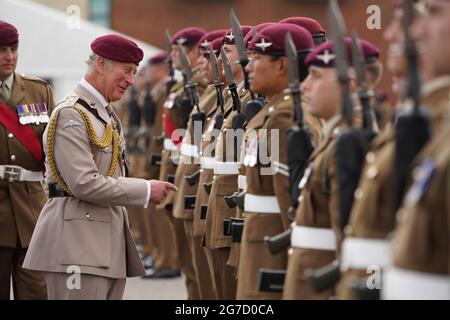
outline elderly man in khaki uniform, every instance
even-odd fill
[[[40,182],[43,178],[43,162],[41,138],[48,121],[49,116],[54,106],[52,91],[49,85],[44,81],[36,77],[17,73],[15,71],[18,55],[18,45],[19,37],[16,28],[10,24],[0,20],[0,143],[1,147],[0,160],[0,299],[10,299],[10,281],[12,276],[14,299],[46,299],[47,295],[44,279],[41,273],[22,269],[22,265],[38,216],[47,198]]]
[[[92,53],[88,61],[88,72],[75,89],[53,112],[43,138],[46,157],[46,176],[49,187],[49,198],[40,215],[23,266],[28,269],[44,271],[49,299],[122,299],[127,277],[144,275],[144,269],[130,233],[127,214],[125,206],[147,206],[149,201],[158,203],[172,190],[176,190],[175,186],[167,182],[124,177],[125,149],[121,123],[109,104],[120,99],[129,86],[133,84],[137,66],[143,57],[143,52],[133,41],[118,35],[105,35],[94,40],[91,44]]]
[[[297,212],[291,236],[291,247],[289,251],[288,265],[283,294],[283,299],[326,299],[334,295],[334,288],[318,293],[307,284],[304,273],[308,269],[316,269],[332,262],[337,257],[341,234],[338,203],[338,188],[336,176],[335,143],[340,131],[345,125],[340,113],[341,89],[336,77],[335,57],[333,42],[327,41],[315,48],[307,57],[306,64],[309,68],[309,75],[301,85],[302,92],[305,98],[307,109],[314,115],[326,121],[319,143],[308,161],[306,170],[299,186],[301,190]],[[371,88],[375,86],[379,80],[381,72],[381,66],[378,61],[379,50],[367,41],[360,40],[365,62],[367,76]],[[348,53],[351,52],[351,38],[345,38],[345,44]],[[354,74],[350,73],[353,93],[356,89]],[[348,62],[353,64],[349,53]],[[359,101],[354,101],[355,106],[359,106]],[[374,70],[370,74],[367,70]]]
[[[414,160],[410,178],[410,185],[405,194],[402,206],[397,213],[397,227],[394,238],[393,265],[385,270],[382,281],[382,295],[383,299],[450,300],[450,195],[449,178],[450,150],[448,140],[450,129],[449,113],[450,109],[450,64],[448,58],[450,51],[449,41],[442,41],[450,31],[450,2],[442,0],[427,0],[428,13],[414,22],[412,34],[427,51],[423,58],[425,68],[433,80],[427,83],[425,89],[425,98],[430,109],[432,122],[436,119],[436,115],[445,110],[445,115],[441,121],[443,122],[438,128],[432,123],[433,135],[430,141]]]

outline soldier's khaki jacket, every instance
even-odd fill
[[[160,82],[152,89],[151,94],[156,108],[155,113],[155,120],[152,126],[150,127],[148,132],[149,136],[149,143],[147,153],[147,160],[145,166],[148,173],[150,179],[158,179],[159,175],[160,164],[161,160],[157,161],[157,159],[161,156],[163,148],[163,144],[158,144],[155,138],[162,134],[162,123],[163,105],[167,97],[167,90],[166,79]]]
[[[450,150],[448,139],[450,132],[449,118],[448,114],[450,106],[449,98],[450,86],[450,77],[444,77],[434,81],[428,89],[433,92],[434,99],[429,100],[427,104],[430,110],[434,110],[432,117],[438,121],[439,115],[434,112],[445,112],[444,123],[437,128],[431,140],[415,159],[412,168],[412,180],[406,192],[403,205],[397,213],[397,226],[394,239],[393,268],[389,269],[383,277],[382,295],[386,298],[405,299],[450,299],[450,231],[449,178]],[[408,286],[415,281],[438,284],[441,289],[421,287]],[[399,282],[399,278],[409,279],[409,283]],[[399,288],[402,290],[391,290]]]
[[[247,188],[243,215],[245,219],[242,237],[238,270],[238,278],[237,299],[280,299],[280,293],[273,293],[259,292],[257,288],[260,268],[277,269],[285,269],[287,260],[285,251],[273,256],[264,243],[264,236],[273,236],[282,232],[289,227],[288,210],[290,205],[289,186],[289,171],[287,163],[287,130],[293,126],[292,118],[293,108],[291,96],[280,92],[272,97],[264,107],[247,124],[243,145],[245,153],[243,157],[244,173],[247,179]],[[248,212],[247,199],[251,196],[263,196],[276,198],[280,212],[265,213],[261,212]],[[264,155],[268,156],[269,163],[262,163]]]
[[[74,108],[78,107],[85,110],[98,137],[102,137],[105,130],[105,124],[110,124],[111,120],[102,102],[79,83],[71,95],[58,105],[52,115],[52,119],[57,117],[54,139],[54,155],[57,169],[74,197],[57,197],[49,199],[45,205],[38,220],[23,266],[28,269],[53,272],[67,272],[69,266],[76,265],[84,273],[113,278],[123,278],[129,276],[136,276],[144,274],[144,269],[129,230],[128,218],[125,206],[144,206],[148,200],[148,188],[146,180],[124,177],[123,162],[119,162],[112,177],[106,176],[112,160],[113,152],[112,145],[102,148],[94,147],[87,133],[87,129],[82,117]],[[46,163],[46,178],[48,183],[56,183],[52,174],[48,163]],[[48,159],[48,126],[43,137],[45,151]],[[89,111],[76,102],[80,98],[85,100],[91,108]],[[113,115],[119,126],[122,144],[123,136],[118,116]],[[99,120],[93,113],[98,113]]]
[[[350,217],[349,225],[345,230],[344,250],[348,247],[349,243],[354,240],[358,241],[377,240],[378,246],[390,247],[390,241],[388,237],[396,226],[395,216],[393,212],[394,182],[395,130],[393,126],[388,125],[384,131],[372,142],[371,147],[365,158],[365,162],[359,184],[355,194],[353,206]],[[423,105],[430,116],[432,135],[438,134],[442,125],[444,117],[448,110],[448,94],[450,90],[450,83],[448,79],[442,78],[431,82],[424,87],[423,96]],[[343,251],[340,263],[344,265],[342,275],[337,287],[337,297],[347,299],[353,299],[357,298],[350,288],[351,282],[358,278],[363,281],[368,277],[367,268],[357,269],[346,265],[346,257],[348,253]],[[384,268],[383,259],[378,261],[372,259],[372,263]],[[391,252],[389,248],[386,252],[386,261],[391,261]]]
[[[47,197],[40,182],[10,182],[0,179],[0,247],[7,247],[16,248],[18,243],[23,248],[27,248],[29,244],[36,222]],[[9,101],[5,101],[3,96],[0,94],[0,103],[7,105],[16,114],[16,105],[25,105],[39,103],[46,103],[49,117],[54,107],[54,103],[52,90],[48,83],[36,77],[18,73],[15,73],[11,95]],[[0,125],[0,165],[15,165],[33,171],[37,172],[41,171],[41,165],[25,147],[20,141],[16,139],[12,133],[2,125]],[[46,124],[42,123],[38,125],[34,124],[28,124],[39,138],[41,140]]]
[[[210,249],[214,249],[230,247],[231,243],[231,238],[223,234],[223,220],[232,217],[235,213],[235,209],[230,209],[224,200],[224,196],[229,196],[238,190],[237,179],[238,174],[218,174],[214,174],[212,189],[208,201],[208,206],[206,220],[205,245]],[[225,118],[215,146],[215,160],[220,163],[225,162],[235,162],[239,161],[238,155],[231,147],[227,145],[227,132],[231,132],[232,128],[232,117],[238,113],[233,110],[233,103],[230,96],[225,104]],[[241,104],[244,107],[251,97],[249,91],[244,89],[244,83],[238,84],[238,93]]]
[[[175,183],[179,188],[178,192],[175,196],[174,203],[173,214],[175,218],[193,220],[193,212],[195,207],[189,207],[185,201],[185,197],[195,197],[200,183],[197,183],[192,186],[188,184],[185,178],[200,169],[200,153],[197,146],[195,145],[194,134],[198,134],[194,132],[194,125],[191,116],[188,123],[186,134],[187,133],[183,139],[180,149],[180,161],[175,174]],[[200,98],[199,108],[201,112],[207,113],[210,106],[216,102],[216,95],[214,86],[210,86],[205,90],[203,95]],[[195,152],[198,156],[194,157],[184,152],[185,149]],[[191,113],[191,115],[198,112],[195,107]],[[204,128],[201,128],[203,134]]]
[[[197,190],[195,207],[193,213],[193,236],[204,236],[206,229],[206,216],[202,217],[202,206],[207,208],[209,196],[204,188],[204,184],[212,182],[214,175],[213,170],[210,165],[207,169],[205,165],[201,165],[201,170]],[[217,141],[214,131],[215,119],[216,115],[222,111],[217,105],[216,101],[212,101],[206,115],[206,119],[204,132],[202,136],[201,151],[201,157],[205,157],[214,158],[215,154],[215,144]],[[200,161],[207,161],[204,159]],[[207,214],[207,209],[205,209]]]
[[[172,88],[164,104],[163,119],[163,130],[167,132],[165,125],[166,118],[167,116],[177,129],[182,129],[184,125],[183,120],[183,116],[181,108],[179,108],[178,104],[185,94],[185,89],[182,82],[177,82]],[[164,180],[167,181],[169,175],[175,179],[175,175],[177,167],[178,159],[175,164],[172,158],[172,152],[169,150],[163,150],[160,171],[160,180]],[[207,84],[207,80],[202,76],[200,67],[197,67],[192,70],[193,74],[193,82],[197,83],[197,91],[199,96],[201,96],[206,88]],[[169,194],[157,207],[158,209],[162,209],[173,204],[175,194]],[[166,133],[166,138],[170,139],[172,137],[168,137]],[[180,148],[180,144],[176,147]]]
[[[323,136],[318,146],[314,151],[309,160],[305,171],[304,184],[299,199],[299,206],[297,210],[295,221],[297,226],[320,228],[324,230],[332,230],[337,236],[340,232],[338,200],[338,188],[336,178],[334,143],[339,133],[339,129],[344,125],[339,114],[326,123],[323,129]],[[304,248],[290,248],[289,253],[289,259],[283,294],[283,299],[315,299],[328,298],[333,292],[328,290],[320,294],[315,293],[307,283],[304,274],[306,268],[317,269],[333,261],[336,257],[336,250],[323,250]],[[336,236],[336,248],[339,241]]]

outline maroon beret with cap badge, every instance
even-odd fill
[[[188,27],[180,30],[172,36],[171,43],[173,45],[177,44],[184,45],[196,45],[202,37],[206,34],[206,30],[196,27]]]
[[[7,46],[14,45],[18,43],[18,37],[19,37],[17,29],[12,25],[4,21],[0,20],[0,46]]]
[[[310,32],[313,37],[318,36],[323,36],[325,35],[325,31],[318,21],[315,20],[311,18],[305,17],[290,17],[280,21],[279,23],[288,23],[296,25],[302,27],[306,29]]]
[[[260,32],[263,29],[270,26],[274,25],[276,23],[270,22],[264,22],[266,23],[262,23],[252,28],[247,34],[244,38],[244,43],[247,48],[252,39],[255,34],[256,33]]]
[[[320,67],[334,68],[334,61],[336,57],[334,53],[334,43],[332,40],[328,40],[317,47],[308,55],[305,62],[308,66],[312,65]],[[372,62],[378,59],[380,55],[380,50],[374,45],[366,40],[360,39],[359,41],[366,63]],[[348,60],[350,65],[352,65],[352,38],[346,37],[344,41],[347,50]]]
[[[163,51],[153,55],[149,58],[148,63],[151,65],[165,63],[169,55],[167,51]]]
[[[219,37],[219,38],[214,39],[210,44],[208,48],[203,54],[208,60],[209,58],[209,49],[211,48],[217,57],[219,57],[221,49],[223,44],[222,39],[223,41],[223,37]]]
[[[293,41],[298,52],[309,52],[313,47],[313,40],[309,31],[304,28],[292,24],[282,23],[277,23],[272,26],[269,26],[263,29],[253,37],[248,47],[251,50],[255,53],[276,56],[285,56],[285,36],[288,31],[291,34]]]
[[[234,35],[231,28],[229,29],[228,29],[224,37],[223,38],[223,44],[235,44],[234,39]],[[251,31],[253,27],[252,26],[244,25],[246,26],[241,26],[241,30],[243,38]]]
[[[218,38],[221,38],[226,34],[227,30],[225,29],[218,29],[220,30],[215,30],[207,33],[203,36],[201,38],[198,42],[197,45],[202,51],[207,51],[212,41]]]
[[[143,58],[144,54],[142,49],[138,47],[136,43],[123,36],[115,34],[109,34],[96,38],[91,44],[91,48],[93,52],[105,58],[120,62],[133,63],[138,64]]]

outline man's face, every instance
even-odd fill
[[[111,68],[106,67],[102,68],[102,77],[105,90],[105,94],[104,95],[107,101],[111,102],[115,101],[120,100],[122,96],[125,92],[129,86],[133,85],[134,81],[134,77],[136,73],[137,68],[136,64],[132,63],[125,63],[113,61]]]
[[[402,15],[403,11],[400,9],[396,9],[393,20],[392,20],[384,33],[384,38],[388,43],[389,45],[386,64],[388,69],[393,77],[403,77],[406,69],[404,53],[404,36],[402,28]]]
[[[223,44],[222,48],[223,48],[225,54],[230,63],[232,71],[233,76],[235,79],[241,77],[242,73],[242,68],[240,64],[238,63],[239,59],[238,51],[236,46],[231,44]]]
[[[4,80],[7,78],[15,71],[17,63],[18,55],[18,47],[19,46],[16,45],[12,46],[0,46],[0,80]]]
[[[277,59],[273,59],[271,56],[258,54],[253,54],[251,59],[247,67],[247,71],[249,72],[249,76],[250,86],[252,91],[260,94],[264,94],[270,96],[275,93],[279,91],[280,83],[280,63],[283,58]],[[287,81],[287,77],[285,80]]]
[[[156,85],[159,82],[168,76],[168,69],[166,63],[160,63],[156,64],[153,64],[148,67],[148,79],[150,79],[150,82],[152,86]]]
[[[416,19],[411,29],[411,34],[415,40],[419,41],[419,46],[426,50],[423,58],[425,63],[426,68],[431,77],[436,77],[450,74],[450,41],[447,40],[450,33],[450,1],[446,0],[427,0],[427,13],[419,19]]]
[[[301,83],[301,88],[308,110],[312,115],[328,120],[337,114],[341,101],[341,91],[336,76],[336,70],[333,68],[322,68],[311,66],[310,68],[308,77]]]

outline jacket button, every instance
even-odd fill
[[[374,162],[375,158],[375,154],[372,152],[368,152],[366,156],[366,160],[369,164],[370,163]]]
[[[15,136],[11,133],[9,133],[8,136],[9,139],[11,139]]]
[[[86,213],[85,217],[86,215],[86,218],[90,219],[90,214],[88,213]]]
[[[11,155],[10,159],[12,160],[10,161],[15,161],[16,160],[16,156],[15,155]]]

